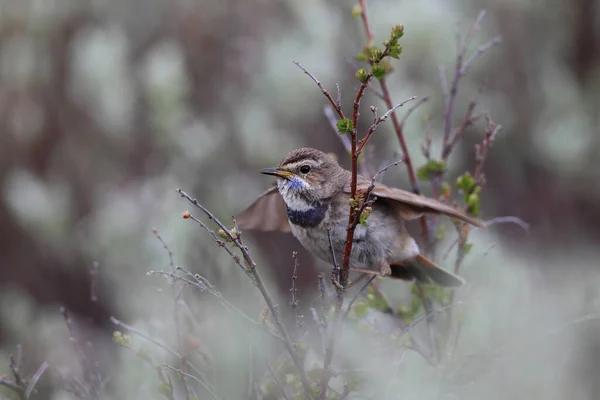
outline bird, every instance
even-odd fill
[[[260,173],[276,177],[276,184],[262,194],[235,218],[240,229],[291,232],[308,251],[318,258],[330,264],[335,263],[332,253],[339,262],[343,259],[346,243],[351,197],[351,172],[341,167],[333,157],[319,150],[307,147],[297,149],[289,153],[276,168],[263,168]],[[486,227],[482,221],[440,201],[397,188],[389,187],[380,183],[373,183],[371,212],[364,224],[358,224],[355,229],[349,265],[351,271],[372,274],[410,281],[434,284],[446,287],[460,287],[466,282],[463,278],[441,267],[422,254],[417,243],[407,230],[406,223],[427,214],[441,214],[480,227]],[[364,193],[373,182],[358,174],[357,179],[357,190]]]

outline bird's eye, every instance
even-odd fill
[[[301,169],[299,169],[302,174],[306,174],[310,172],[311,168],[309,165],[304,165],[299,168]]]

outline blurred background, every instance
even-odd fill
[[[64,305],[94,348],[116,398],[145,398],[137,389],[150,374],[142,375],[133,360],[112,343],[111,314],[148,332],[164,333],[173,306],[167,280],[145,273],[169,268],[168,255],[151,231],[156,227],[175,255],[175,263],[208,278],[231,301],[257,320],[264,305],[254,286],[201,228],[180,216],[189,206],[174,190],[185,189],[227,223],[272,183],[257,170],[276,165],[291,150],[305,145],[336,153],[347,167],[345,151],[323,112],[326,101],[316,85],[291,62],[297,60],[333,92],[339,82],[345,111],[350,109],[356,85],[354,56],[366,43],[362,25],[351,17],[353,1],[233,0],[210,1],[178,0],[0,0],[0,374],[8,372],[8,357],[20,343],[30,374],[46,359],[54,369],[39,384],[39,398],[70,398],[52,378],[58,370],[72,371],[76,361],[60,308]],[[445,397],[423,391],[436,375],[419,360],[409,359],[410,370],[393,377],[403,383],[405,398],[552,398],[600,399],[600,324],[592,318],[600,309],[600,0],[495,1],[441,0],[370,0],[367,11],[377,44],[386,39],[393,24],[404,23],[403,53],[388,81],[395,104],[411,96],[431,96],[407,121],[405,134],[416,167],[425,163],[419,147],[430,118],[434,156],[439,154],[444,118],[438,65],[445,65],[449,81],[454,68],[457,32],[465,33],[482,8],[488,12],[470,50],[501,34],[504,43],[484,53],[463,80],[458,91],[455,122],[460,123],[470,100],[504,127],[491,149],[484,170],[487,182],[482,193],[482,217],[517,216],[532,226],[527,233],[515,225],[499,225],[471,236],[475,245],[464,264],[463,274],[471,284],[461,295],[469,306],[461,340],[465,354],[504,347],[502,354],[471,370],[461,369],[463,386]],[[288,309],[294,249],[299,252],[298,288],[303,310],[315,305],[316,273],[322,269],[289,234],[246,234],[246,239],[281,308]],[[223,398],[242,398],[248,370],[238,363],[240,335],[247,334],[215,302],[200,296],[196,304],[197,326],[189,329],[214,360]],[[450,180],[474,166],[474,144],[483,140],[482,124],[469,128],[450,159]],[[371,158],[377,166],[393,157],[399,146],[389,122],[375,134]],[[402,166],[386,174],[385,183],[409,188],[406,171]],[[386,108],[382,101],[370,91],[362,104]],[[361,127],[365,131],[372,121],[365,107]],[[456,239],[452,231],[440,249],[445,250]],[[445,261],[441,250],[437,261],[451,266],[454,253]],[[432,193],[428,183],[421,183],[424,193]]]

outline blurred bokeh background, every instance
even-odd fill
[[[173,307],[166,280],[145,273],[168,268],[168,255],[151,231],[156,228],[175,254],[176,263],[211,280],[230,301],[257,319],[264,304],[254,287],[200,227],[181,218],[181,212],[191,207],[174,192],[177,187],[188,191],[225,222],[245,207],[272,182],[257,170],[276,165],[287,152],[305,145],[336,153],[348,166],[342,145],[322,111],[327,102],[313,82],[291,62],[297,60],[332,90],[340,83],[344,108],[349,111],[356,86],[354,57],[366,42],[360,21],[351,18],[352,1],[295,0],[121,0],[0,0],[0,374],[8,371],[8,356],[19,342],[30,370],[46,359],[56,368],[68,368],[74,357],[59,306],[67,308],[96,349],[117,398],[146,398],[134,389],[143,378],[132,361],[112,344],[111,314],[150,332],[161,330]],[[481,57],[462,81],[457,98],[456,123],[460,121],[470,100],[477,99],[479,112],[488,112],[503,128],[490,152],[484,171],[487,179],[482,198],[482,217],[517,216],[532,225],[528,233],[514,225],[500,225],[472,235],[475,246],[465,261],[464,275],[471,283],[464,293],[468,323],[462,338],[465,354],[504,347],[502,357],[489,359],[472,371],[462,369],[464,387],[445,398],[600,398],[600,324],[589,316],[600,311],[600,2],[596,0],[497,1],[441,0],[368,0],[368,15],[377,43],[386,39],[393,24],[405,25],[404,52],[388,82],[395,103],[415,95],[432,97],[409,118],[405,134],[416,166],[425,162],[419,147],[424,138],[426,116],[430,119],[436,155],[444,123],[438,65],[445,65],[450,80],[456,53],[456,32],[465,32],[482,8],[488,11],[471,49],[500,34],[504,42]],[[248,233],[246,238],[282,308],[288,307],[293,250],[298,250],[301,266],[298,279],[302,307],[313,306],[318,266],[290,235]],[[226,398],[242,398],[247,372],[236,360],[242,328],[223,316],[222,307],[199,297],[195,332],[226,375],[218,379]],[[392,378],[405,383],[406,397],[427,398],[431,370],[411,357],[407,369]],[[483,129],[478,125],[470,128],[450,159],[450,178],[473,167],[474,144],[482,141]],[[383,124],[372,142],[375,164],[392,159],[399,146],[390,124]],[[40,398],[63,398],[56,381],[45,377],[40,386]],[[404,167],[386,174],[386,183],[409,187]],[[383,102],[370,91],[363,103],[385,109]],[[95,261],[98,267],[92,301],[92,268]],[[370,126],[370,117],[364,117],[362,127]]]

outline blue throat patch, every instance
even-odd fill
[[[304,185],[303,184],[299,179],[293,178],[288,183],[289,190],[298,190],[303,189]]]
[[[297,210],[293,210],[288,207],[286,212],[289,220],[292,224],[307,228],[308,227],[314,227],[318,225],[323,219],[329,207],[329,204],[315,204],[313,208],[307,210],[301,211]]]

